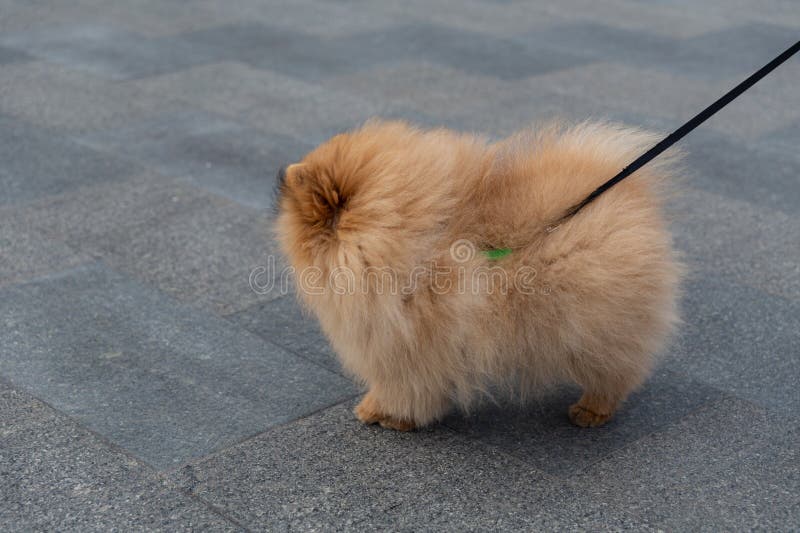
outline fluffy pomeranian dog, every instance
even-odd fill
[[[478,399],[503,393],[518,401],[537,396],[551,385],[566,381],[577,383],[584,391],[567,415],[578,426],[599,426],[608,420],[627,396],[644,382],[678,322],[676,304],[682,272],[662,212],[662,184],[673,176],[670,156],[651,163],[570,218],[554,225],[566,212],[656,141],[654,135],[607,123],[585,123],[571,127],[552,125],[537,132],[525,131],[499,142],[443,129],[422,130],[401,122],[371,121],[356,130],[332,138],[281,172],[277,232],[281,247],[296,272],[298,296],[316,316],[345,368],[369,387],[354,413],[363,422],[405,431],[435,422],[454,407],[469,409]]]

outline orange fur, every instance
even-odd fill
[[[356,414],[364,421],[404,430],[440,419],[453,405],[466,409],[494,389],[524,401],[555,382],[574,381],[584,389],[584,396],[569,412],[576,425],[598,425],[606,421],[630,392],[643,383],[677,323],[676,303],[682,268],[675,257],[661,209],[661,185],[671,177],[669,156],[649,164],[553,231],[544,228],[655,142],[654,136],[637,130],[603,123],[585,123],[568,128],[553,126],[495,142],[442,129],[423,131],[401,122],[372,121],[355,131],[332,138],[289,169],[281,193],[277,232],[283,250],[298,272],[313,266],[322,276],[321,291],[297,290],[302,301],[317,317],[345,367],[368,385],[370,391]],[[480,249],[512,247],[513,253],[495,262],[476,252],[459,258],[450,247],[464,238]],[[344,269],[356,280],[357,289],[343,294],[329,280]],[[525,288],[509,280],[502,291],[490,283],[491,276],[515,281],[521,272],[528,273]],[[412,291],[389,290],[386,272],[395,278],[395,289],[414,279]]]

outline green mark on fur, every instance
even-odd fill
[[[493,249],[481,251],[488,259],[493,261],[498,260],[508,255],[512,252],[512,248],[501,248],[497,249]]]

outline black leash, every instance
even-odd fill
[[[800,40],[792,46],[694,117],[623,169],[615,176],[600,186],[582,201],[569,209],[563,217],[549,228],[553,228],[563,221],[579,212],[583,208],[609,189],[630,175],[656,157],[704,122],[788,59],[800,49]]]

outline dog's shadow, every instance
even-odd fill
[[[442,422],[444,426],[510,454],[548,473],[561,475],[582,469],[623,447],[649,434],[664,430],[709,401],[719,397],[719,391],[680,374],[667,370],[660,370],[639,391],[633,394],[610,421],[603,426],[594,428],[581,428],[573,425],[568,419],[567,410],[581,395],[577,387],[562,387],[552,391],[539,400],[524,406],[490,403],[479,407],[469,414],[453,413]]]

